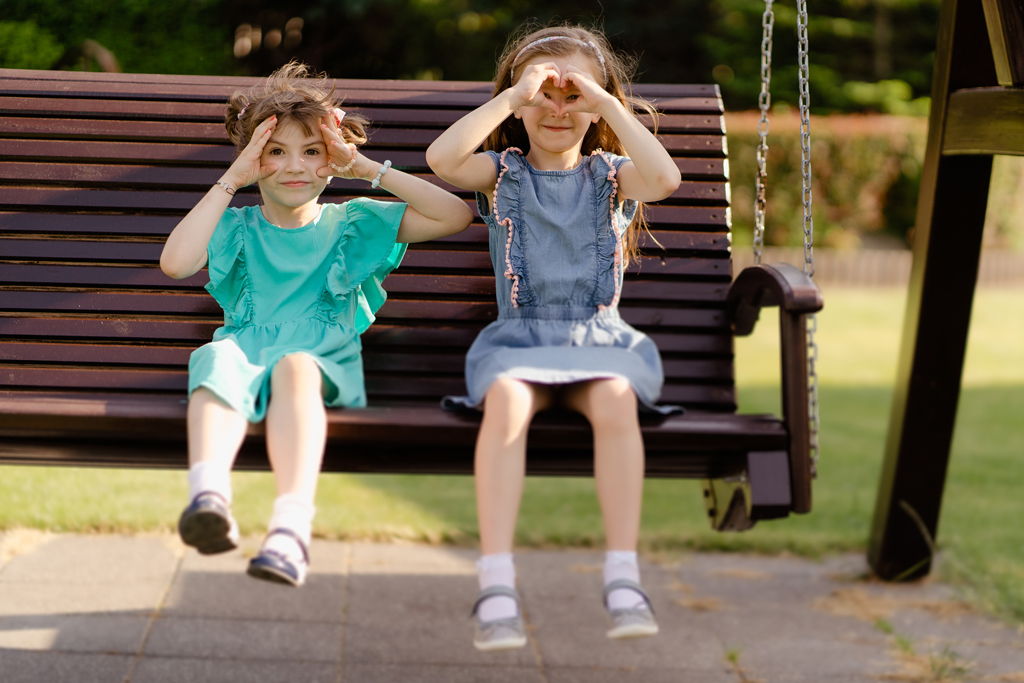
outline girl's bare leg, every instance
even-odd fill
[[[568,387],[565,393],[565,406],[584,415],[593,427],[596,487],[601,508],[608,550],[636,551],[638,539],[643,491],[644,467],[644,449],[639,423],[636,397],[628,381],[621,378],[611,378],[582,383]]]
[[[530,423],[535,414],[550,404],[551,398],[548,388],[514,379],[501,377],[497,379],[489,388],[485,398],[484,413],[477,439],[475,454],[475,480],[478,520],[482,554],[509,553],[512,549],[516,521],[524,484],[526,439]]]
[[[638,540],[644,477],[644,451],[637,410],[637,399],[628,381],[621,378],[596,380],[568,387],[565,393],[565,405],[585,415],[591,424],[594,436],[595,478],[604,524],[607,549],[603,572],[607,606],[612,619],[612,627],[608,632],[609,638],[620,638],[655,635],[658,627],[644,595],[639,587],[640,579],[636,550]]]
[[[269,533],[263,544],[260,555],[250,563],[249,574],[278,581],[286,574],[288,583],[299,586],[305,579],[306,563],[304,549],[308,548],[311,538],[316,486],[321,466],[326,437],[326,412],[322,398],[323,384],[320,368],[310,355],[295,352],[281,358],[274,367],[271,377],[271,397],[267,415],[266,433],[268,453],[277,488],[277,494],[268,526]],[[268,561],[278,567],[276,557],[286,557],[291,566],[286,571],[278,569],[268,572],[265,565]]]
[[[489,388],[485,398],[483,418],[476,443],[475,476],[478,522],[481,541],[481,556],[477,563],[479,589],[486,590],[498,586],[515,586],[515,570],[511,554],[517,517],[524,484],[526,440],[529,424],[536,413],[551,403],[551,393],[547,388],[510,378],[498,378]],[[496,594],[479,604],[476,615],[482,624],[515,617],[519,607],[511,597]],[[526,643],[521,634],[508,647],[519,647]],[[491,647],[476,641],[481,638],[486,642],[490,638],[478,635],[474,640],[475,645],[482,648]]]
[[[237,453],[244,439],[248,423],[244,416],[226,404],[208,389],[201,387],[191,393],[187,413],[187,431],[190,474],[190,499],[204,490],[211,490],[231,500],[230,473]]]
[[[326,437],[326,414],[322,394],[322,377],[318,364],[309,356],[299,352],[282,357],[275,366],[271,378],[271,396],[266,419],[266,436],[269,459],[275,478],[278,496],[293,494],[312,503],[321,466]]]
[[[189,400],[187,428],[190,467],[188,472],[189,502],[178,521],[179,533],[183,541],[203,554],[221,553],[234,549],[238,541],[238,528],[229,510],[232,496],[230,473],[238,450],[245,436],[247,425],[247,419],[207,389],[200,387],[193,392]]]

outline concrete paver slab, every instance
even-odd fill
[[[148,657],[138,663],[130,679],[130,683],[181,683],[191,681],[198,683],[237,683],[241,682],[276,683],[337,683],[339,676],[339,665],[335,663],[238,659],[193,659],[154,657]]]
[[[340,661],[341,625],[332,623],[314,623],[302,621],[289,621],[182,618],[157,619],[145,645],[145,654],[150,655],[218,659],[288,660],[312,662]]]
[[[928,680],[941,670],[953,672],[958,682],[1024,680],[1024,631],[977,613],[938,581],[895,586],[867,580],[863,558],[846,554],[816,562],[797,558],[710,554],[660,554],[643,563],[642,576],[656,608],[663,633],[655,638],[615,643],[606,639],[607,618],[600,604],[602,552],[590,550],[537,550],[517,552],[516,560],[529,631],[528,647],[514,652],[479,653],[472,647],[469,609],[476,592],[473,550],[415,545],[313,541],[313,568],[307,585],[299,590],[257,581],[243,574],[248,557],[261,539],[245,538],[241,551],[203,558],[171,536],[125,536],[4,533],[0,538],[0,680],[4,683],[110,681],[117,683],[296,681],[346,683],[464,681],[562,683],[694,681],[698,683],[876,683],[880,680]]]
[[[133,660],[129,656],[98,654],[80,654],[49,651],[31,651],[0,649],[0,670],[4,683],[39,683],[43,682],[106,683],[122,681],[131,670]]]

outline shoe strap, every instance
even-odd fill
[[[278,527],[268,532],[264,540],[264,544],[267,538],[278,534],[287,536],[296,541],[302,553],[303,559],[308,566],[309,562],[309,554],[307,546],[304,540],[294,531],[286,527]],[[275,553],[279,555],[281,553]]]
[[[636,582],[630,579],[620,578],[612,581],[605,585],[603,591],[603,602],[606,609],[610,609],[608,602],[609,596],[613,591],[623,589],[632,591],[638,594],[643,600],[653,615],[654,609],[650,599],[641,586]]]
[[[217,491],[211,490],[205,490],[196,494],[196,495],[192,500],[193,504],[201,499],[213,498],[225,507],[230,507],[230,502],[225,495]]]
[[[516,590],[510,586],[499,584],[482,589],[473,605],[471,612],[471,616],[475,616],[481,604],[489,598],[502,596],[514,599],[518,612],[519,608],[520,599]]]

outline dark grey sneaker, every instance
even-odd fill
[[[607,631],[607,637],[613,639],[621,639],[656,635],[659,630],[650,600],[639,584],[628,579],[617,579],[606,585],[603,594],[604,602],[612,623],[612,628]],[[611,592],[620,589],[633,590],[641,599],[635,606],[627,608],[619,608],[613,609],[608,607],[608,597]]]
[[[524,624],[521,613],[519,596],[515,589],[509,586],[497,585],[481,590],[472,608],[471,616],[476,617],[473,644],[476,649],[483,651],[491,651],[523,648],[527,642]],[[512,598],[516,603],[518,615],[512,617],[487,621],[482,621],[477,615],[480,605],[490,597],[503,596]]]
[[[237,524],[231,514],[228,502],[220,493],[205,491],[196,495],[180,516],[178,526],[180,537],[185,544],[194,547],[202,554],[216,554],[236,549],[239,541],[239,532]]]

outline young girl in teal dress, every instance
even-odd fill
[[[365,119],[342,112],[335,91],[301,64],[291,63],[271,75],[264,85],[231,96],[225,126],[239,153],[232,165],[170,233],[161,256],[161,269],[172,278],[186,278],[207,265],[210,279],[207,289],[224,310],[224,326],[189,358],[188,431],[190,501],[178,521],[182,540],[205,555],[235,549],[239,532],[231,513],[230,469],[250,422],[266,421],[266,444],[277,490],[267,536],[247,568],[250,576],[299,586],[306,577],[316,486],[326,438],[325,406],[362,406],[366,403],[359,336],[370,324],[386,296],[381,281],[400,263],[408,243],[432,239],[464,230],[473,216],[463,201],[434,185],[364,156],[357,147],[366,141]],[[317,203],[332,176],[366,180],[400,198],[400,202],[357,198],[338,205]],[[236,191],[255,182],[260,187],[260,205],[228,208]]]
[[[498,65],[493,98],[454,124],[428,148],[427,161],[437,175],[456,186],[478,192],[479,211],[489,227],[490,251],[497,281],[498,318],[481,332],[466,356],[467,395],[451,402],[484,410],[474,457],[481,553],[478,565],[480,592],[473,610],[476,617],[474,645],[482,651],[520,647],[526,643],[511,551],[524,474],[526,433],[536,412],[556,405],[584,414],[593,428],[596,482],[606,536],[604,601],[612,624],[606,635],[613,638],[653,635],[658,629],[646,594],[640,586],[636,553],[642,496],[644,454],[637,409],[655,410],[664,375],[654,342],[622,320],[617,310],[625,266],[635,254],[640,202],[662,200],[680,184],[680,172],[662,145],[639,121],[624,90],[628,78],[623,63],[601,35],[578,27],[564,26],[539,30],[510,43]]]

